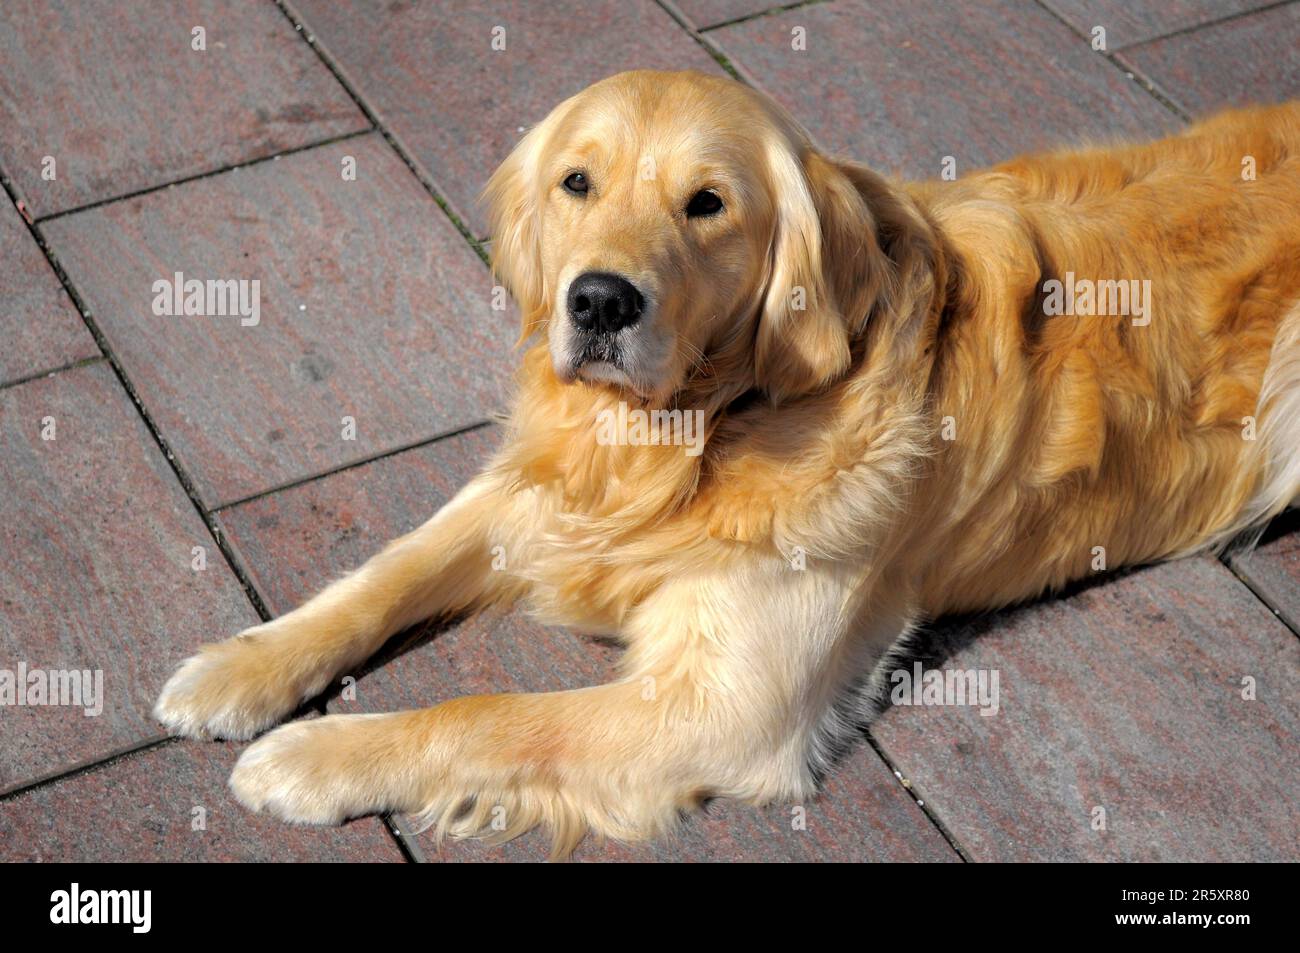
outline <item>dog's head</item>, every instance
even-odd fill
[[[561,380],[608,384],[660,401],[681,387],[693,370],[718,354],[740,355],[752,383],[777,399],[815,390],[843,373],[850,360],[850,340],[861,328],[884,276],[873,217],[858,183],[842,167],[819,156],[794,122],[769,99],[742,84],[701,74],[640,71],[611,76],[564,102],[527,134],[490,180],[486,192],[491,212],[494,268],[521,306],[524,336],[544,330],[555,372]]]

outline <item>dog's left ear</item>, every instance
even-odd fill
[[[567,102],[557,107],[525,135],[491,177],[483,192],[489,215],[493,273],[511,292],[521,312],[521,343],[544,323],[549,299],[541,265],[540,209],[546,183],[540,181],[540,168],[544,152],[557,118],[567,106]]]
[[[767,162],[775,204],[775,227],[770,253],[769,276],[760,307],[754,354],[756,382],[775,402],[818,390],[842,375],[849,365],[851,339],[861,332],[885,271],[876,236],[876,224],[865,199],[842,169],[805,143],[794,144],[780,138],[769,144]]]

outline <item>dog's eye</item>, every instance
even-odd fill
[[[692,197],[686,209],[686,213],[688,217],[708,216],[716,214],[723,209],[723,204],[719,195],[715,192],[706,189],[698,192]]]
[[[587,178],[583,172],[573,172],[564,179],[562,184],[565,189],[572,194],[579,195],[584,195],[588,192],[589,186]]]

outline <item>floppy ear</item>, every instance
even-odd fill
[[[861,332],[884,271],[873,267],[882,256],[876,242],[874,219],[857,188],[835,163],[825,160],[803,141],[795,145],[780,137],[768,146],[767,162],[775,203],[775,229],[772,241],[769,279],[762,298],[755,344],[755,382],[776,401],[816,391],[841,375],[849,367],[851,339]]]
[[[530,130],[493,174],[482,193],[488,207],[492,244],[492,271],[514,296],[521,313],[521,343],[545,322],[549,299],[541,266],[540,209],[546,183],[539,181],[539,166],[557,115],[562,107],[558,107],[548,117]]]

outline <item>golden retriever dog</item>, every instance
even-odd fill
[[[164,686],[155,715],[178,735],[248,739],[275,725],[410,625],[518,599],[543,620],[617,637],[626,648],[617,681],[571,691],[458,697],[424,710],[297,720],[244,750],[229,782],[241,803],[294,822],[333,823],[372,812],[409,811],[444,835],[507,838],[543,824],[562,856],[587,832],[630,840],[658,835],[704,798],[808,798],[894,644],[922,619],[1016,603],[1107,569],[1210,550],[1258,527],[1300,495],[1300,103],[1232,112],[1155,143],[1033,155],[951,181],[903,183],[820,153],[787,114],[751,87],[695,73],[625,72],[562,102],[525,136],[488,183],[496,272],[518,301],[526,350],[503,446],[488,467],[430,520],[291,613],[199,651]]]

